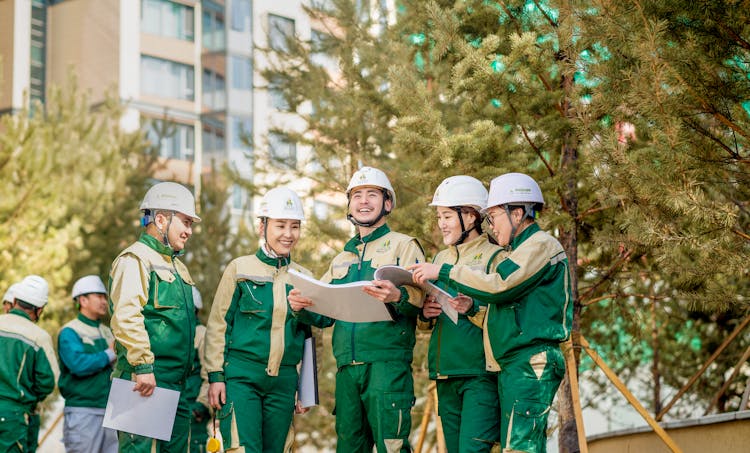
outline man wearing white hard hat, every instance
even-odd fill
[[[453,286],[438,281],[437,285],[455,297],[450,302],[459,315],[456,324],[443,312],[440,304],[432,297],[426,297],[418,328],[431,331],[428,355],[429,378],[435,380],[438,398],[438,413],[441,420],[447,452],[489,452],[500,437],[500,407],[497,390],[498,368],[494,358],[485,356],[482,328],[487,308],[486,302],[463,295]],[[482,229],[483,211],[487,206],[488,192],[482,182],[470,176],[458,175],[444,179],[436,189],[430,206],[434,206],[437,214],[437,223],[446,248],[435,256],[433,263],[439,265],[446,263],[466,266],[479,272],[491,272],[507,254],[502,248],[492,243]]]
[[[0,315],[0,396],[0,451],[28,451],[36,448],[37,438],[30,438],[30,424],[33,419],[37,404],[43,400],[53,391],[59,374],[59,370],[50,335],[36,324],[48,300],[48,285],[45,279],[35,274],[26,277],[14,287],[14,305],[9,313]]]
[[[120,253],[113,263],[109,276],[111,327],[116,340],[115,349],[117,356],[112,376],[134,381],[134,389],[144,397],[151,396],[156,386],[181,392],[170,441],[164,441],[118,432],[120,452],[131,453],[188,451],[190,409],[185,390],[187,379],[191,372],[195,355],[194,340],[196,321],[192,291],[194,283],[186,267],[179,258],[192,234],[192,225],[200,221],[195,210],[195,200],[188,188],[173,182],[162,182],[150,187],[140,206],[142,213],[141,224],[146,228],[138,240]]]
[[[385,173],[373,167],[362,167],[352,176],[346,192],[349,201],[347,218],[356,226],[356,235],[345,244],[343,252],[336,256],[321,280],[333,284],[341,284],[364,280],[372,280],[372,285],[364,287],[364,291],[388,305],[394,316],[394,321],[359,323],[344,322],[321,316],[304,309],[312,305],[312,301],[296,290],[289,294],[289,302],[299,320],[320,327],[334,326],[332,345],[338,368],[336,376],[336,412],[337,452],[371,451],[374,445],[378,452],[410,451],[409,438],[411,423],[411,411],[414,401],[413,380],[411,366],[415,341],[416,320],[422,306],[423,292],[412,286],[397,287],[385,280],[373,280],[375,269],[384,265],[396,265],[407,266],[424,260],[423,250],[416,239],[390,230],[386,222],[387,215],[396,207],[395,191]]]
[[[490,185],[487,215],[499,245],[510,247],[510,254],[489,274],[473,270],[466,265],[434,264],[413,266],[416,281],[436,280],[453,286],[461,293],[489,302],[485,331],[488,339],[487,347],[501,368],[498,381],[501,409],[501,445],[506,451],[545,452],[547,418],[553,399],[565,372],[565,362],[559,344],[568,339],[572,320],[572,304],[568,259],[562,246],[554,237],[540,229],[534,219],[545,204],[538,184],[529,176],[521,173],[508,173],[493,179]]]
[[[88,275],[79,279],[74,283],[71,296],[79,311],[77,317],[64,325],[58,335],[58,350],[61,372],[58,386],[61,394],[65,400],[63,434],[63,441],[67,452],[116,453],[118,449],[117,431],[102,427],[103,420],[111,383],[112,364],[115,359],[113,333],[101,321],[107,314],[107,291],[99,275]]]
[[[14,298],[13,291],[17,284],[13,284],[8,288],[4,294],[3,299],[3,313],[8,313],[12,308],[14,302]]]
[[[209,381],[209,403],[217,412],[224,448],[229,452],[283,452],[295,409],[295,396],[298,386],[298,365],[302,359],[304,340],[311,335],[310,327],[297,321],[289,311],[286,297],[289,290],[289,268],[309,275],[311,273],[292,260],[291,254],[300,237],[302,223],[304,216],[301,200],[295,192],[285,187],[278,187],[268,191],[261,200],[257,214],[259,220],[258,233],[264,240],[255,254],[238,257],[227,265],[217,289],[208,321],[205,350]]]

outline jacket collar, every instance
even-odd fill
[[[278,268],[289,265],[291,261],[291,258],[282,256],[280,257],[271,257],[266,254],[262,247],[257,250],[255,255],[260,261],[266,264],[275,268]]]
[[[85,324],[93,327],[97,327],[101,324],[99,320],[93,320],[89,318],[88,318],[81,313],[80,312],[76,318]]]
[[[360,237],[359,232],[345,244],[344,250],[347,251],[358,254],[359,253],[357,247],[359,244],[372,242],[386,235],[391,231],[387,224],[384,224],[365,237]]]
[[[530,225],[514,238],[511,244],[512,249],[515,250],[532,235],[540,230],[539,225],[535,222]]]
[[[31,318],[29,314],[22,310],[15,308],[14,308],[8,313],[11,313],[25,318],[31,321]]]
[[[166,255],[172,257],[180,256],[183,251],[175,252],[173,248],[165,245],[158,239],[144,232],[139,238],[138,241],[143,243],[162,255]]]

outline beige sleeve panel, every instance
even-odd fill
[[[418,317],[417,320],[417,328],[421,331],[429,332],[429,331],[433,330],[434,324],[435,323],[431,320],[425,321]]]
[[[509,258],[520,267],[505,279],[492,268],[493,271],[487,274],[473,270],[467,266],[458,265],[453,267],[450,272],[450,279],[480,291],[491,294],[495,294],[503,292],[522,284],[550,263],[550,259],[562,252],[561,246],[555,241],[546,241],[546,234],[540,231],[532,236],[519,248],[504,258]]]
[[[399,265],[402,267],[407,267],[417,263],[425,263],[425,257],[422,249],[415,238],[410,238],[410,240],[404,244],[403,248],[399,254]],[[419,308],[423,307],[424,291],[419,288],[411,286],[404,286],[409,296],[409,303]]]
[[[205,350],[205,357],[206,369],[208,373],[223,371],[227,325],[225,317],[228,310],[229,310],[236,285],[235,277],[237,273],[237,258],[227,265],[216,291],[207,324],[204,352]]]
[[[154,363],[154,356],[150,348],[150,341],[145,327],[142,309],[148,302],[149,271],[135,255],[127,253],[118,257],[113,264],[110,275],[112,282],[110,293],[113,309],[110,325],[115,338],[127,350],[127,361],[132,366]]]
[[[60,375],[60,370],[56,355],[54,349],[51,337],[46,331],[43,330],[37,339],[37,344],[41,346],[49,363],[55,379],[55,383],[57,383]]]
[[[200,324],[196,326],[194,345],[196,349],[201,367],[200,375],[201,377],[201,384],[197,400],[200,403],[209,408],[208,395],[208,389],[209,385],[208,380],[208,373],[206,367],[204,346],[205,346],[206,327]]]
[[[468,318],[470,322],[480,328],[483,328],[484,320],[486,316],[487,310],[487,306],[480,306],[479,309],[475,315]],[[491,262],[488,263],[486,267],[489,269],[489,272],[493,272],[497,267],[505,258],[509,256],[510,252],[506,251],[501,251],[495,255]],[[489,253],[492,253],[494,250],[494,245],[493,248],[490,248]]]

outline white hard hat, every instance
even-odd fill
[[[195,211],[195,200],[193,194],[185,187],[180,184],[173,182],[162,182],[156,184],[149,189],[140,205],[140,210],[165,210],[178,212],[190,217],[197,223],[201,221]]]
[[[384,172],[378,169],[371,167],[363,167],[355,172],[350,181],[346,191],[347,198],[349,197],[352,190],[358,187],[367,186],[372,186],[381,188],[387,190],[392,201],[392,210],[396,205],[396,199],[395,192],[388,178]]]
[[[465,206],[470,206],[475,208],[480,212],[487,207],[488,192],[481,181],[473,177],[464,175],[458,175],[445,178],[435,191],[432,202],[430,206],[452,207]]]
[[[13,303],[15,298],[15,292],[19,284],[18,283],[14,283],[8,288],[4,294],[3,298],[3,302],[8,302]]]
[[[104,284],[98,275],[87,275],[77,280],[73,286],[72,293],[72,298],[75,299],[79,296],[93,293],[106,295],[107,291]]]
[[[14,290],[14,295],[16,299],[40,308],[44,307],[47,303],[48,299],[48,285],[45,279],[37,275],[29,275],[22,280]]]
[[[269,190],[263,197],[260,203],[257,216],[263,218],[279,219],[304,220],[304,214],[301,201],[298,195],[292,190],[286,187],[279,187]]]
[[[192,297],[195,308],[195,309],[199,310],[202,309],[203,305],[202,301],[202,297],[199,291],[196,286],[192,286]]]
[[[493,179],[490,184],[487,206],[491,207],[508,204],[520,204],[533,203],[544,204],[544,200],[540,189],[537,183],[530,176],[520,173],[507,173]]]

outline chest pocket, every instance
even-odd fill
[[[266,307],[264,307],[264,300],[268,300],[267,292],[272,291],[270,282],[249,280],[241,280],[237,283],[240,290],[239,309],[242,314],[250,316],[258,315],[267,311]]]
[[[397,244],[393,244],[390,240],[384,241],[380,240],[367,245],[371,268],[376,269],[385,265],[404,265],[404,263],[399,263],[398,256]]]
[[[358,260],[354,259],[355,260],[349,260],[333,264],[331,270],[331,279],[335,281],[336,280],[340,280],[346,277],[352,265],[357,265]]]
[[[167,309],[178,308],[181,298],[176,298],[173,292],[180,289],[172,287],[176,279],[175,275],[167,268],[158,267],[160,268],[153,268],[153,273],[157,276],[152,281],[154,287],[152,300],[156,309]]]

